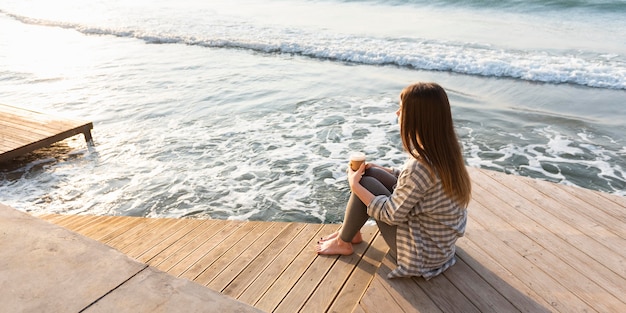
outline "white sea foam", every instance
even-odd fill
[[[188,19],[157,23],[148,16],[130,16],[126,19],[133,22],[90,22],[77,18],[81,22],[35,18],[0,9],[0,12],[25,23],[37,25],[67,28],[91,35],[107,35],[139,39],[151,44],[180,44],[214,48],[246,49],[266,53],[294,54],[313,58],[372,65],[390,65],[414,69],[442,71],[464,74],[519,79],[535,82],[558,84],[563,83],[602,88],[626,89],[626,55],[593,50],[569,49],[525,49],[500,47],[496,44],[448,40],[442,38],[432,39],[416,36],[383,36],[364,33],[343,33],[325,29],[296,28],[283,25],[253,24],[236,18],[229,20],[222,16],[206,20],[198,17],[195,12],[176,12],[180,14],[193,14]]]
[[[181,6],[169,11],[160,9],[170,0],[153,1],[148,5],[131,2],[98,1],[75,8],[58,1],[59,13],[34,12],[19,1],[9,1],[13,18],[0,14],[0,29],[14,30],[0,33],[0,102],[69,115],[94,121],[94,149],[86,149],[82,138],[66,141],[34,156],[27,156],[0,171],[0,197],[3,203],[40,214],[50,212],[234,219],[339,222],[349,195],[346,173],[348,151],[365,151],[369,160],[387,166],[401,167],[405,161],[395,117],[400,89],[417,80],[439,81],[450,93],[456,124],[468,164],[619,194],[626,190],[623,90],[552,84],[536,84],[514,79],[495,79],[493,75],[522,75],[524,67],[539,78],[552,63],[561,70],[572,69],[572,79],[588,79],[594,75],[606,84],[604,65],[610,64],[613,77],[620,69],[620,54],[558,49],[527,50],[467,40],[427,38],[425,33],[413,36],[394,36],[396,29],[364,31],[330,21],[326,28],[287,23],[268,24],[201,10],[206,1],[195,1],[198,11]],[[451,72],[414,70],[411,62],[431,67],[444,66],[468,72],[481,68],[490,76],[455,74]],[[354,15],[372,11],[362,3],[350,3]],[[92,4],[103,14],[92,16],[71,14],[73,10],[93,11]],[[393,17],[403,16],[404,6],[389,14]],[[610,60],[598,67],[591,61],[598,58]],[[527,62],[514,72],[511,63]],[[296,2],[307,7],[321,2]],[[38,26],[47,21],[58,27]],[[396,64],[392,66],[371,66],[367,64]],[[277,6],[278,2],[264,1],[269,6]],[[72,53],[61,53],[65,47]]]

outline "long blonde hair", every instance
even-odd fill
[[[432,175],[439,174],[445,193],[462,206],[467,207],[471,198],[471,181],[464,162],[460,145],[454,128],[449,101],[446,93],[442,87],[435,83],[416,83],[403,89],[400,95],[401,102],[400,127],[401,137],[405,150],[418,160],[430,167]]]

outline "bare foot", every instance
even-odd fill
[[[323,237],[317,242],[320,243],[327,241],[331,239],[337,238],[339,235],[339,231],[337,231],[330,235],[325,237]],[[351,241],[352,244],[358,244],[362,242],[363,241],[361,232],[359,231],[353,238]]]
[[[326,255],[349,255],[353,253],[352,243],[348,242],[344,242],[339,238],[334,238],[321,242],[316,246],[316,250],[317,254]]]

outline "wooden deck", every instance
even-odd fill
[[[38,112],[7,105],[0,104],[0,162],[8,161],[16,157],[50,145],[57,142],[78,134],[84,134],[85,140],[90,144],[92,143],[91,130],[94,126],[91,122],[78,121],[70,119],[52,116]]]
[[[471,168],[474,189],[466,235],[458,241],[457,264],[441,275],[428,281],[420,278],[388,280],[385,275],[394,267],[394,262],[387,254],[387,247],[374,226],[364,228],[365,242],[355,246],[356,254],[339,257],[317,256],[313,248],[318,238],[334,231],[338,225],[273,222],[239,222],[235,221],[105,216],[68,216],[52,214],[39,217],[105,243],[134,258],[175,276],[187,278],[267,312],[546,312],[626,312],[626,198],[593,191]]]

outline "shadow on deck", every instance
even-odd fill
[[[428,281],[421,278],[387,279],[386,275],[394,266],[394,262],[387,254],[387,247],[375,226],[364,227],[364,243],[356,245],[354,255],[337,257],[319,256],[314,253],[314,245],[319,238],[336,230],[338,225],[273,222],[249,222],[163,218],[146,218],[111,216],[88,216],[48,214],[41,218],[106,244],[150,267],[180,278],[187,279],[266,312],[584,312],[626,312],[626,229],[626,200],[622,197],[478,169],[470,169],[474,187],[466,235],[458,241],[457,264],[441,275]]]

